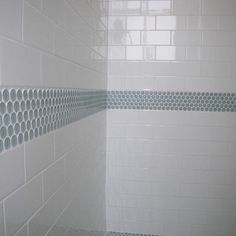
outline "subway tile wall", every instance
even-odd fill
[[[168,236],[215,236],[236,235],[235,219],[236,215],[235,203],[236,195],[236,160],[235,156],[236,150],[236,113],[165,111],[123,110],[107,110],[107,117],[107,210],[107,226],[109,231],[128,232],[152,234],[158,234]]]
[[[236,46],[236,5],[234,0],[155,0],[139,0],[115,1],[110,1],[109,36],[109,79],[108,86],[109,90],[159,90],[202,91],[235,92],[236,88],[235,76]]]
[[[234,206],[236,189],[235,149],[236,139],[235,113],[227,113],[195,111],[163,111],[166,107],[160,110],[148,110],[149,106],[153,109],[153,102],[148,103],[147,95],[142,101],[147,102],[146,107],[135,107],[136,103],[135,96],[145,90],[144,94],[173,94],[181,92],[192,93],[236,93],[236,1],[229,0],[112,0],[109,3],[109,54],[108,85],[114,107],[107,112],[107,230],[112,231],[157,234],[168,236],[236,236],[236,210]],[[124,89],[129,98],[122,100],[123,96],[116,99],[114,95],[125,94]]]
[[[105,111],[94,110],[94,112],[75,120],[44,134],[10,149],[1,150],[0,159],[0,236],[56,236],[69,234],[74,236],[78,230],[95,231],[102,236],[106,226],[105,209],[105,141],[106,119]],[[20,90],[57,90],[68,91],[72,88],[77,91],[102,91],[106,90],[107,56],[107,3],[102,0],[82,0],[78,1],[70,0],[0,0],[0,86],[9,92],[12,88]],[[4,125],[1,119],[1,126]]]

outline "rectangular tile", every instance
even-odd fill
[[[206,15],[231,15],[233,12],[233,0],[227,0],[223,1],[219,0],[204,0],[203,3],[203,14]]]
[[[143,43],[147,45],[147,44],[154,45],[170,45],[170,32],[168,31],[146,31],[148,32],[143,32],[143,36],[142,34],[143,39]]]
[[[10,86],[41,86],[42,84],[40,80],[40,57],[39,53],[35,50],[17,43],[6,40],[1,40],[0,42],[1,72],[1,85]],[[14,70],[11,69],[14,68]]]
[[[41,59],[42,57],[42,62],[41,60],[42,66],[41,70],[42,76],[42,82],[43,86],[50,87],[58,87],[63,86],[63,82],[65,81],[66,71],[65,72],[66,63],[62,60],[57,57],[49,55],[43,54],[42,53]]]
[[[26,224],[22,229],[15,234],[15,236],[27,236],[28,235],[28,231],[27,226]]]
[[[0,180],[1,178],[0,185],[0,199],[2,199],[5,197],[14,190],[21,186],[24,182],[24,155],[23,146],[21,146],[13,150],[5,152],[0,155]]]
[[[65,207],[68,202],[69,202],[71,194],[69,191],[69,185],[67,184],[55,194],[37,214],[33,217],[29,223],[29,234],[31,235],[38,236],[45,235],[50,228],[54,223],[56,219],[60,214]]]
[[[48,134],[44,136],[34,140],[30,142],[25,145],[25,156],[26,176],[28,180],[41,171],[54,161],[54,138],[53,134]]]
[[[26,184],[26,185],[21,188],[8,198],[5,202],[6,225],[6,236],[9,236],[14,234],[33,214],[38,209],[39,209],[42,204],[42,178],[43,177],[39,176]]]
[[[52,24],[47,18],[40,14],[34,9],[26,4],[24,6],[24,22],[23,20],[24,28],[23,36],[24,38],[24,42],[31,45],[46,51],[48,51],[52,52],[53,50],[53,42],[54,28]]]
[[[27,2],[28,3],[34,7],[40,10],[41,10],[42,6],[42,0],[26,0]]]
[[[63,185],[65,177],[65,170],[64,163],[64,159],[58,161],[54,164],[43,173],[43,177],[44,193],[44,199],[45,201],[54,193],[58,190],[59,187]]]
[[[0,4],[0,34],[1,34],[14,39],[21,40],[22,34],[22,22],[21,20],[22,16],[22,12],[23,0],[2,0]]]
[[[0,235],[4,236],[5,234],[4,224],[3,209],[3,205],[1,201],[0,206]]]

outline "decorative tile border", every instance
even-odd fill
[[[179,111],[191,111],[214,112],[236,112],[236,93],[219,93],[197,92],[170,92],[148,91],[107,91],[107,109],[127,109],[150,110],[156,110]]]
[[[143,234],[129,233],[114,232],[108,232],[107,231],[106,236],[160,236],[162,235],[157,235]]]
[[[18,145],[38,137],[51,131],[57,129],[95,113],[106,108],[106,91],[98,90],[59,89],[29,88],[25,89],[19,88],[0,88],[0,152],[7,150]]]
[[[0,88],[0,152],[4,151],[42,135],[93,114],[106,108],[111,109],[128,109],[151,110],[188,111],[225,112],[236,112],[236,94],[232,93],[180,92],[137,91],[117,91],[91,90],[68,89],[32,88]]]

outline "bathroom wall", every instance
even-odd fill
[[[140,0],[116,1],[109,1],[109,59],[108,89],[107,136],[107,229],[113,231],[158,234],[166,236],[232,236],[236,234],[236,210],[235,206],[236,196],[236,148],[235,98],[236,86],[236,2],[232,0]]]
[[[92,0],[0,0],[0,98],[1,102],[0,123],[0,236],[9,236],[78,235],[78,230],[102,232],[106,229],[105,206],[105,133],[106,128],[105,99],[107,61],[107,5],[104,1]]]

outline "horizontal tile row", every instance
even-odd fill
[[[70,222],[76,221],[76,217],[89,219],[85,223],[90,222],[91,217],[84,216],[84,212],[91,214],[96,221],[94,224],[103,224],[105,216],[102,214],[105,210],[104,197],[104,192],[100,189],[104,189],[105,165],[105,145],[104,141],[105,133],[105,122],[106,112],[102,111],[86,118],[70,124],[60,129],[18,146],[6,152],[0,153],[0,236],[19,236],[60,235],[64,232],[61,226],[65,227],[66,233],[71,228],[71,232],[75,232],[67,235],[78,235],[77,229],[83,229],[82,223],[74,227]],[[76,216],[72,213],[79,212]],[[83,205],[83,210],[79,207]],[[102,227],[96,227],[98,228],[102,230]],[[49,229],[50,233],[46,234]],[[99,220],[95,219],[99,216]]]
[[[155,235],[140,234],[131,233],[119,232],[108,232],[107,231],[106,236],[153,236]],[[157,234],[156,236],[158,236]]]
[[[195,111],[218,112],[236,112],[236,93],[219,93],[197,92],[169,92],[147,91],[108,91],[107,101],[107,105],[108,109],[123,109],[154,110],[187,111]]]
[[[150,16],[143,15],[135,16],[127,16],[124,14],[121,16],[110,16],[110,22],[109,29],[112,30],[125,30],[123,29],[130,30],[221,30],[235,30],[235,22],[236,15],[210,16],[191,16],[187,15],[183,16],[174,15],[168,16],[160,16],[156,15]]]
[[[25,89],[17,88],[12,88],[10,89],[4,88],[0,90],[0,152],[7,150],[18,145],[38,137],[51,131],[62,127],[102,110],[106,108],[106,92],[102,90],[90,90],[68,89],[33,89],[29,88]]]
[[[152,15],[168,15],[172,14],[179,15],[196,15],[200,14],[205,15],[230,15],[235,14],[236,8],[236,4],[234,0],[227,0],[223,1],[219,0],[203,0],[205,1],[197,0],[167,0],[163,1],[147,0],[144,1],[140,0],[132,1],[134,0],[123,1],[125,0],[120,0],[116,1],[110,1],[110,11],[112,15],[124,15],[122,14],[131,15],[137,15],[141,14]]]

